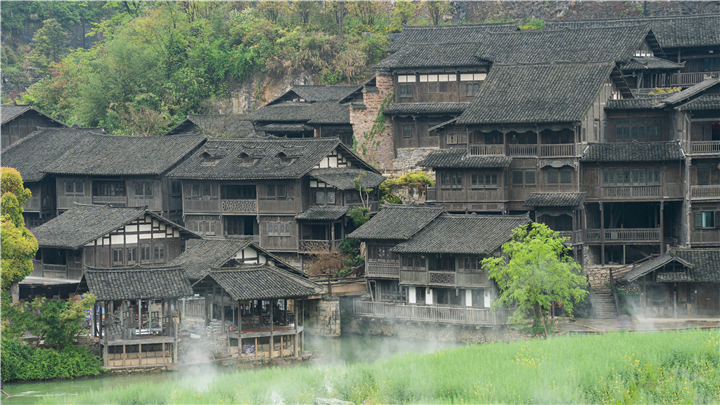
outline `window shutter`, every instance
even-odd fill
[[[720,211],[715,211],[714,214],[714,227],[720,227]]]
[[[712,128],[709,126],[703,128],[704,132],[704,140],[707,141],[711,141],[712,139]]]

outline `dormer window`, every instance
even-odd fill
[[[634,56],[637,57],[653,57],[654,55],[655,54],[651,51],[645,50],[639,50],[635,52]]]
[[[240,159],[242,163],[242,165],[252,165],[256,163],[258,159],[255,158],[251,156],[245,152],[241,152],[238,156]]]
[[[294,162],[295,160],[296,159],[290,156],[289,156],[283,152],[281,152],[276,155],[276,156],[280,158],[280,162],[285,165],[288,165]]]
[[[202,166],[214,166],[221,159],[225,156],[225,150],[216,148],[207,148],[201,155],[203,159]]]

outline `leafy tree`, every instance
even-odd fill
[[[62,28],[60,24],[54,19],[48,19],[43,22],[43,27],[38,30],[32,38],[35,43],[34,48],[30,55],[30,61],[38,68],[45,70],[51,65],[60,61],[67,48],[69,41],[69,36]]]
[[[448,11],[450,7],[450,2],[448,1],[439,0],[435,1],[427,0],[423,2],[423,7],[428,17],[433,23],[433,25],[439,25],[442,18]]]
[[[315,1],[293,1],[290,7],[290,9],[300,20],[303,25],[307,25],[309,23],[311,15],[318,10],[318,3]]]
[[[25,226],[22,207],[31,197],[30,189],[25,189],[20,173],[13,168],[3,167],[0,171],[1,206],[0,217],[1,261],[0,270],[2,291],[8,291],[12,284],[22,280],[33,271],[32,259],[38,250],[38,244],[36,239]]]
[[[399,0],[395,2],[395,5],[392,11],[392,22],[395,29],[400,30],[402,26],[413,20],[416,16],[417,12],[417,7],[412,1],[408,0]]]
[[[489,277],[496,281],[501,293],[492,306],[511,305],[516,304],[517,308],[510,320],[520,322],[528,312],[541,321],[547,337],[546,317],[545,310],[549,309],[554,302],[561,301],[568,315],[572,315],[573,303],[582,300],[587,293],[583,288],[588,284],[586,278],[578,274],[581,268],[569,255],[569,249],[562,243],[569,238],[559,238],[557,233],[544,224],[535,223],[516,229],[511,240],[502,245],[502,250],[508,257],[491,257],[483,260],[482,265],[489,273]]]
[[[348,215],[353,221],[354,227],[359,227],[365,223],[370,220],[370,216],[369,209],[363,206],[354,207],[348,211]]]

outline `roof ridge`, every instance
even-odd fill
[[[517,23],[513,22],[496,23],[487,23],[465,24],[434,25],[402,25],[402,30],[409,29],[434,29],[432,30],[441,29],[466,28],[488,27],[507,26],[517,26]],[[400,34],[403,32],[401,30]]]
[[[538,35],[544,33],[552,33],[565,31],[572,32],[582,31],[599,30],[613,30],[625,28],[636,28],[645,26],[650,30],[650,22],[643,22],[636,25],[616,26],[579,27],[570,27],[566,26],[555,28],[536,30],[505,31],[494,31],[487,34],[490,35],[495,35],[499,34],[512,35],[518,34],[525,35]]]

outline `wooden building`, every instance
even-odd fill
[[[240,138],[255,137],[256,135],[253,124],[248,114],[229,114],[203,115],[191,114],[183,121],[170,130],[164,135],[174,135],[195,133],[204,135],[209,137]]]
[[[193,296],[193,291],[181,267],[152,265],[143,267],[137,265],[132,267],[114,268],[87,268],[78,287],[78,293],[88,292],[95,295],[97,301],[92,311],[92,325],[93,337],[97,337],[105,368],[116,369],[155,367],[166,367],[177,362],[178,329],[179,325],[178,308],[178,299]]]
[[[24,138],[33,132],[41,128],[51,128],[68,127],[63,123],[54,119],[48,115],[30,105],[19,105],[8,104],[0,106],[0,114],[2,117],[0,131],[0,135],[2,142],[2,151],[11,145]]]
[[[673,249],[660,255],[650,257],[634,265],[631,271],[622,277],[621,282],[627,283],[639,293],[638,312],[648,317],[681,318],[720,318],[720,249]]]
[[[515,216],[463,214],[448,214],[437,208],[390,206],[385,207],[379,214],[350,235],[366,242],[366,276],[371,288],[372,302],[355,301],[354,314],[378,317],[391,317],[415,321],[469,324],[501,324],[507,321],[507,310],[490,310],[491,302],[497,294],[496,287],[480,264],[483,258],[500,255],[500,246],[509,240],[514,230],[531,222],[527,215]]]
[[[376,188],[384,179],[374,168],[362,160],[336,138],[284,139],[210,140],[197,152],[168,174],[171,179],[182,181],[184,222],[188,228],[206,236],[251,238],[263,248],[272,252],[289,254],[308,253],[320,247],[327,249],[337,247],[343,238],[348,219],[346,213],[349,208],[363,204],[363,198],[373,214],[378,210],[376,191],[361,199],[353,180],[362,178],[363,188]]]
[[[187,239],[199,237],[196,234],[160,216],[144,207],[130,208],[116,208],[105,206],[80,205],[74,207],[57,217],[34,229],[33,233],[37,239],[40,248],[36,257],[33,261],[34,270],[31,276],[36,277],[80,280],[86,267],[101,268],[109,268],[135,266],[161,266],[171,261],[181,254]]]
[[[359,86],[327,85],[322,86],[304,85],[296,85],[284,93],[249,115],[255,126],[255,130],[260,134],[285,138],[306,138],[310,137],[339,138],[348,148],[353,146],[353,127],[350,121],[350,105],[357,97],[361,97],[361,93],[357,93]]]

